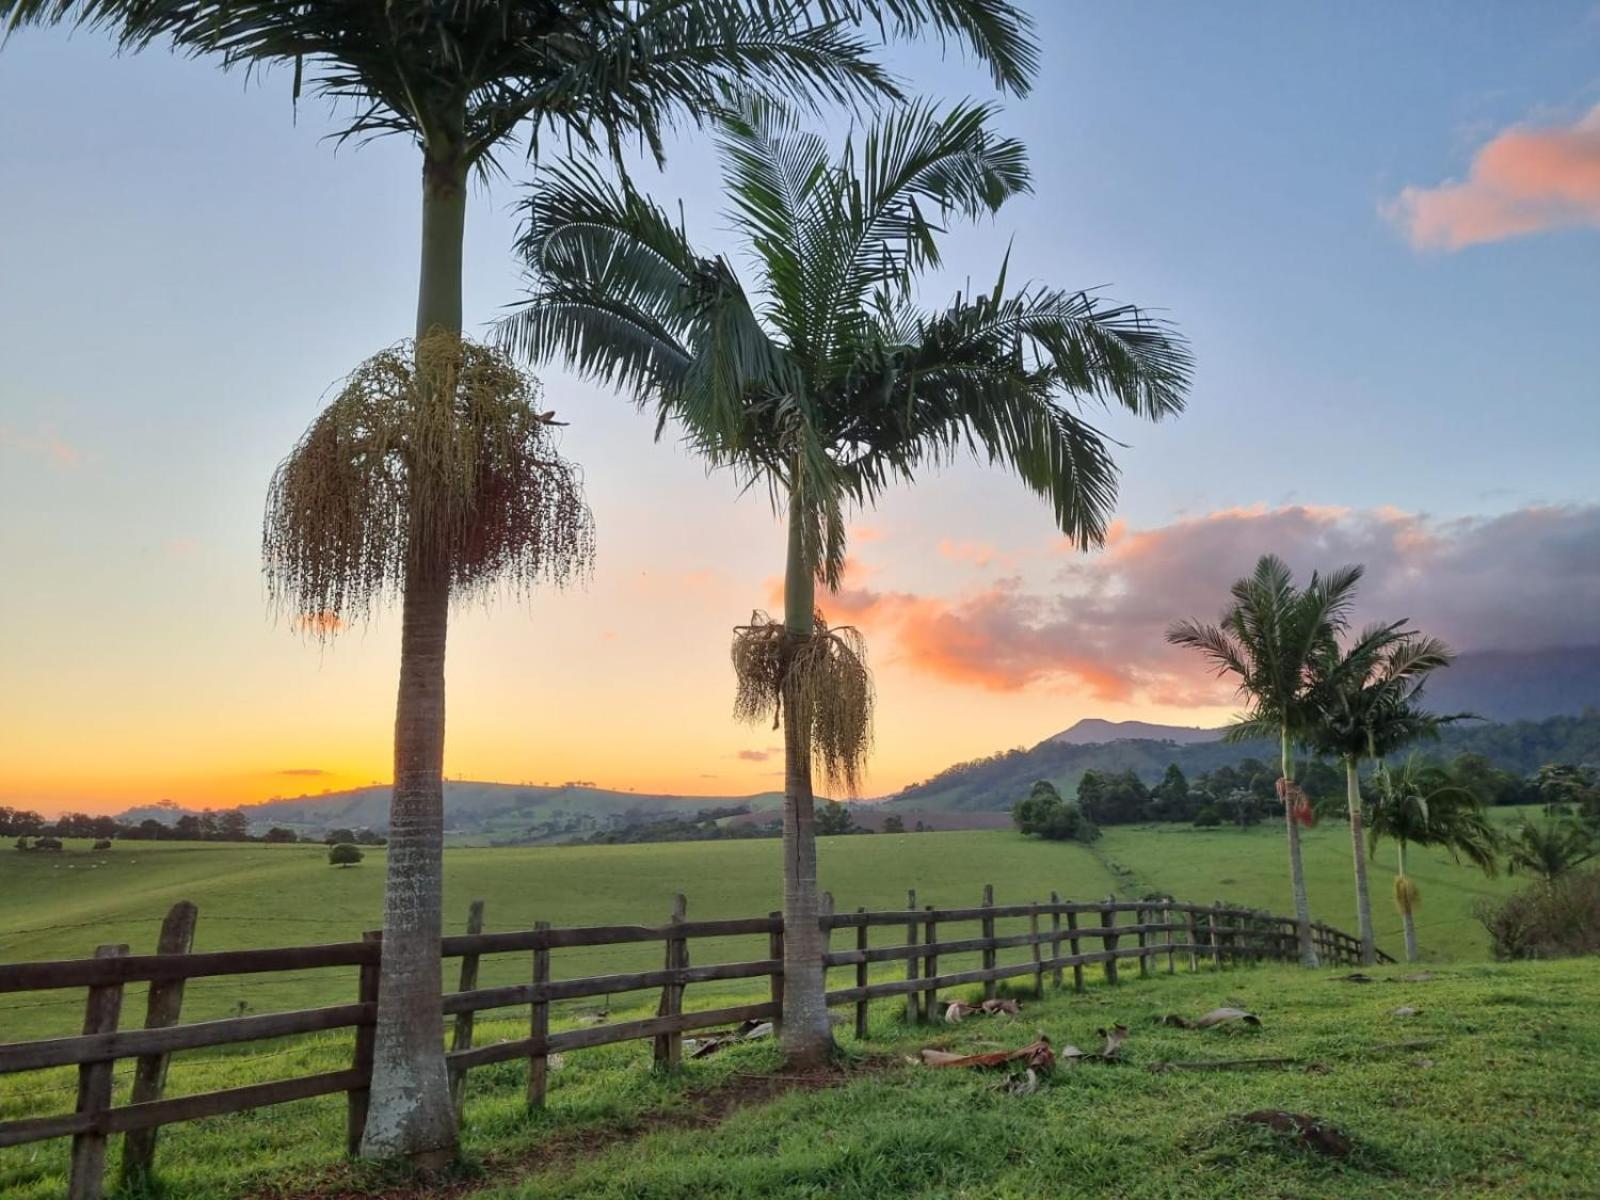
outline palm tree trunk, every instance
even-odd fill
[[[1401,906],[1406,958],[1408,963],[1416,963],[1419,957],[1414,918],[1414,904],[1407,902]],[[1398,878],[1407,879],[1406,844],[1400,840],[1397,844],[1397,860]]]
[[[1363,833],[1363,816],[1358,774],[1358,760],[1347,757],[1347,802],[1354,863],[1359,937],[1363,964],[1370,965],[1376,962],[1376,950]]]
[[[1303,867],[1298,822],[1286,788],[1284,802],[1292,889],[1301,966],[1316,967],[1319,963],[1312,935],[1308,895]],[[1281,739],[1282,777],[1286,784],[1291,781],[1293,768],[1288,731],[1284,728]]]
[[[405,583],[400,678],[397,701],[380,987],[370,1106],[361,1149],[364,1158],[405,1158],[418,1168],[436,1169],[455,1159],[457,1130],[445,1066],[440,947],[442,898],[442,778],[445,723],[445,660],[450,584],[449,550],[414,539]],[[466,163],[457,155],[425,155],[417,339],[436,328],[461,332],[461,269],[466,193]],[[412,529],[426,525],[413,514]]]
[[[809,731],[793,718],[798,697],[786,680],[784,691],[785,794],[783,819],[784,891],[784,978],[781,1044],[785,1058],[792,1066],[816,1066],[832,1055],[833,1043],[825,997],[824,940],[821,931]],[[791,492],[788,520],[788,549],[785,586],[785,623],[791,647],[801,644],[813,635],[815,572],[804,546],[804,521],[799,496]]]

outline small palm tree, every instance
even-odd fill
[[[1367,875],[1359,771],[1364,759],[1385,759],[1418,740],[1436,738],[1442,726],[1468,717],[1468,713],[1438,716],[1421,707],[1422,688],[1430,673],[1448,665],[1454,657],[1444,642],[1403,628],[1403,623],[1368,627],[1344,652],[1326,657],[1316,664],[1313,691],[1317,717],[1310,734],[1310,745],[1317,754],[1339,757],[1345,765],[1348,816],[1353,853],[1359,931],[1364,964],[1376,962],[1376,948]]]
[[[899,89],[855,31],[859,26],[913,38],[928,33],[957,40],[989,66],[997,87],[1026,92],[1039,58],[1027,18],[1008,0],[453,0],[350,0],[310,4],[295,0],[0,0],[0,28],[65,23],[110,29],[125,49],[160,43],[250,70],[276,64],[291,68],[295,97],[307,90],[343,106],[350,115],[339,140],[397,134],[413,140],[421,154],[422,228],[415,347],[462,333],[462,258],[469,174],[493,174],[508,148],[523,138],[531,150],[542,136],[619,153],[635,137],[661,157],[663,131],[676,119],[704,120],[736,89],[766,89],[812,103],[900,98]],[[454,1115],[446,1102],[442,1038],[435,1033],[443,983],[436,957],[441,914],[416,912],[409,896],[433,903],[441,888],[444,626],[450,587],[444,564],[416,557],[399,589],[405,608],[385,915],[385,951],[369,1125],[362,1152],[372,1157],[448,1158],[455,1143]],[[448,493],[452,482],[425,480],[428,458],[411,467],[411,497]],[[434,428],[449,427],[452,397],[432,399]],[[418,509],[401,522],[426,526],[432,517]],[[414,378],[425,383],[435,374],[418,361]]]
[[[1308,741],[1318,718],[1313,692],[1316,664],[1336,658],[1338,637],[1347,626],[1349,612],[1363,567],[1345,566],[1324,577],[1314,573],[1304,590],[1295,586],[1288,565],[1272,554],[1260,558],[1252,575],[1236,581],[1231,589],[1232,600],[1215,626],[1188,619],[1174,624],[1166,633],[1169,642],[1201,651],[1221,675],[1233,675],[1248,711],[1230,727],[1224,737],[1235,742],[1269,735],[1279,742],[1282,762],[1278,790],[1284,805],[1292,890],[1302,965],[1317,966],[1299,835],[1299,823],[1311,820],[1310,804],[1294,784],[1293,748]]]
[[[776,105],[753,101],[726,115],[719,134],[732,222],[758,266],[757,292],[748,293],[727,260],[701,255],[663,208],[579,164],[553,171],[529,199],[523,248],[532,281],[529,299],[504,327],[509,342],[534,361],[558,359],[627,390],[664,425],[675,423],[707,461],[767,490],[788,527],[783,619],[756,618],[734,642],[740,716],[781,721],[785,731],[785,976],[782,1044],[793,1062],[819,1061],[832,1047],[824,995],[814,836],[813,766],[846,791],[852,790],[869,745],[872,693],[859,634],[826,626],[815,604],[815,585],[837,585],[845,556],[845,507],[871,504],[891,481],[910,479],[969,445],[984,460],[1008,466],[1052,504],[1061,529],[1082,544],[1102,539],[1117,476],[1105,441],[1066,400],[1086,396],[1152,419],[1180,410],[1191,366],[1186,346],[1170,330],[1132,307],[1107,305],[1084,293],[1033,287],[1007,294],[1004,269],[992,291],[923,312],[910,297],[916,276],[938,262],[942,218],[990,213],[1028,185],[1023,148],[990,132],[987,106],[908,107],[878,121],[836,155]]]
[[[1394,889],[1396,904],[1402,916],[1407,962],[1417,962],[1418,952],[1414,914],[1421,901],[1420,890],[1407,872],[1407,851],[1411,845],[1444,847],[1458,860],[1467,859],[1491,876],[1496,873],[1499,838],[1487,818],[1481,799],[1469,789],[1459,785],[1441,768],[1419,762],[1413,755],[1397,773],[1381,763],[1374,774],[1377,796],[1368,820],[1368,851],[1375,852],[1378,842],[1385,837],[1396,843],[1397,867]]]
[[[1534,875],[1548,886],[1570,871],[1600,854],[1600,846],[1591,832],[1580,822],[1569,817],[1557,817],[1538,822],[1524,819],[1506,845],[1508,873]]]

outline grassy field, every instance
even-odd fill
[[[1600,1143],[1591,1136],[1600,1093],[1599,963],[1553,963],[1438,967],[1430,980],[1404,983],[1405,967],[1380,967],[1369,985],[1287,967],[1184,970],[1110,988],[1094,979],[1085,995],[1050,991],[1041,1003],[1023,995],[1024,1016],[921,1029],[904,1025],[896,1002],[877,1005],[866,1043],[842,1034],[849,1066],[833,1086],[736,1108],[724,1100],[768,1083],[780,1066],[771,1043],[750,1043],[672,1072],[653,1072],[645,1042],[574,1052],[553,1072],[548,1109],[528,1112],[518,1063],[473,1073],[463,1137],[470,1164],[463,1183],[486,1200],[740,1200],[745,1197],[848,1200],[895,1198],[1174,1197],[1590,1197],[1600,1172]],[[394,1181],[341,1161],[342,1100],[328,1098],[168,1128],[161,1136],[161,1200],[234,1200],[239,1197],[393,1196]],[[926,1044],[971,1051],[1024,1044],[1042,1031],[1056,1044],[1097,1048],[1095,1030],[1114,1021],[1132,1028],[1123,1062],[1061,1069],[1032,1096],[1005,1095],[986,1073],[929,1070],[906,1060]],[[347,1041],[323,1036],[173,1069],[176,1091],[338,1068],[349,1060]],[[46,1200],[63,1194],[66,1144],[0,1150],[0,1194],[11,1200]],[[1355,1151],[1343,1161],[1326,1158],[1236,1118],[1264,1107],[1316,1114],[1350,1137]],[[1157,1026],[1153,1018],[1171,1011],[1195,1016],[1221,1003],[1249,1008],[1264,1022],[1196,1032]],[[1259,1069],[1152,1072],[1153,1063],[1259,1058],[1295,1060]],[[58,1072],[36,1076],[35,1089],[53,1088],[70,1104],[72,1076]],[[518,1035],[526,1019],[484,1027],[485,1039]],[[0,1095],[0,1118],[21,1114],[25,1100]]]

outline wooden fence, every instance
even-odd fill
[[[128,945],[102,945],[90,959],[0,964],[0,994],[87,988],[81,1036],[0,1043],[0,1076],[51,1068],[77,1067],[77,1102],[71,1113],[0,1122],[0,1147],[71,1137],[70,1198],[88,1200],[102,1195],[109,1137],[124,1134],[123,1177],[135,1180],[153,1168],[157,1130],[165,1125],[336,1093],[347,1095],[347,1149],[356,1152],[367,1114],[382,942],[376,931],[358,941],[265,949],[194,953],[195,906],[184,901],[167,914],[153,955],[130,955]],[[458,989],[444,995],[443,1012],[454,1020],[447,1062],[458,1106],[468,1071],[497,1062],[526,1060],[528,1102],[544,1103],[551,1055],[618,1042],[650,1038],[657,1065],[678,1065],[686,1032],[780,1019],[782,997],[783,915],[691,922],[681,895],[667,923],[483,932],[483,903],[472,904],[466,934],[442,938],[442,958],[459,961]],[[991,997],[1002,980],[1029,980],[1036,996],[1071,969],[1073,987],[1082,991],[1086,966],[1101,965],[1106,983],[1117,984],[1121,965],[1131,963],[1140,973],[1297,960],[1294,920],[1234,907],[1166,901],[1050,901],[998,906],[988,886],[981,905],[969,908],[918,907],[914,890],[904,910],[835,912],[828,896],[822,921],[829,938],[827,968],[853,968],[852,985],[828,990],[829,1006],[853,1006],[855,1036],[866,1037],[870,1001],[900,997],[908,1021],[935,1019],[941,991],[980,983]],[[341,1029],[355,1030],[350,1064],[342,1069],[184,1096],[163,1095],[173,1053]],[[187,980],[315,969],[358,968],[356,991],[347,1004],[179,1023]],[[664,948],[662,969],[556,980],[551,974],[551,956],[562,949],[658,942]],[[550,1032],[550,1007],[553,1002],[660,989],[655,1016]],[[695,983],[767,979],[766,999],[701,1011],[684,1008],[685,989]],[[691,966],[692,942],[733,936],[765,937],[765,958]],[[530,1033],[522,1038],[475,1045],[475,1015],[486,1010],[526,1007]],[[531,954],[530,982],[494,987],[477,986],[484,955]],[[1313,932],[1325,964],[1359,963],[1359,941],[1320,923]],[[135,983],[149,984],[142,1028],[123,1028],[124,988]],[[114,1104],[113,1068],[123,1058],[137,1062],[127,1103]],[[873,929],[899,932],[896,944],[871,945]],[[873,964],[898,964],[897,977],[871,979]],[[950,971],[951,959],[975,954],[980,966]],[[997,934],[997,921],[1026,922],[1025,932]],[[975,926],[978,936],[952,936],[952,926]],[[1026,953],[1019,961],[1000,962],[1004,951]],[[848,948],[831,948],[841,933],[851,935]]]

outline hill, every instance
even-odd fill
[[[1118,772],[1131,769],[1149,785],[1158,781],[1168,764],[1176,762],[1189,777],[1252,757],[1271,761],[1277,752],[1274,743],[1263,741],[1230,744],[1215,740],[1182,744],[1174,739],[1127,739],[1091,744],[1063,741],[1059,734],[1028,749],[1015,749],[953,766],[926,781],[907,788],[889,800],[890,807],[936,811],[1006,811],[1038,779],[1050,780],[1065,794],[1073,794],[1084,771]],[[1465,752],[1483,754],[1499,767],[1522,777],[1551,762],[1600,763],[1600,709],[1590,709],[1580,716],[1556,716],[1537,721],[1463,724],[1449,729],[1438,744],[1427,748],[1429,753],[1448,757]]]
[[[1220,731],[1216,729],[1162,725],[1130,720],[1117,722],[1094,718],[1084,718],[1066,730],[1045,740],[1064,744],[1081,745],[1099,744],[1128,740],[1146,740],[1167,741],[1180,744],[1190,744],[1217,740]]]

